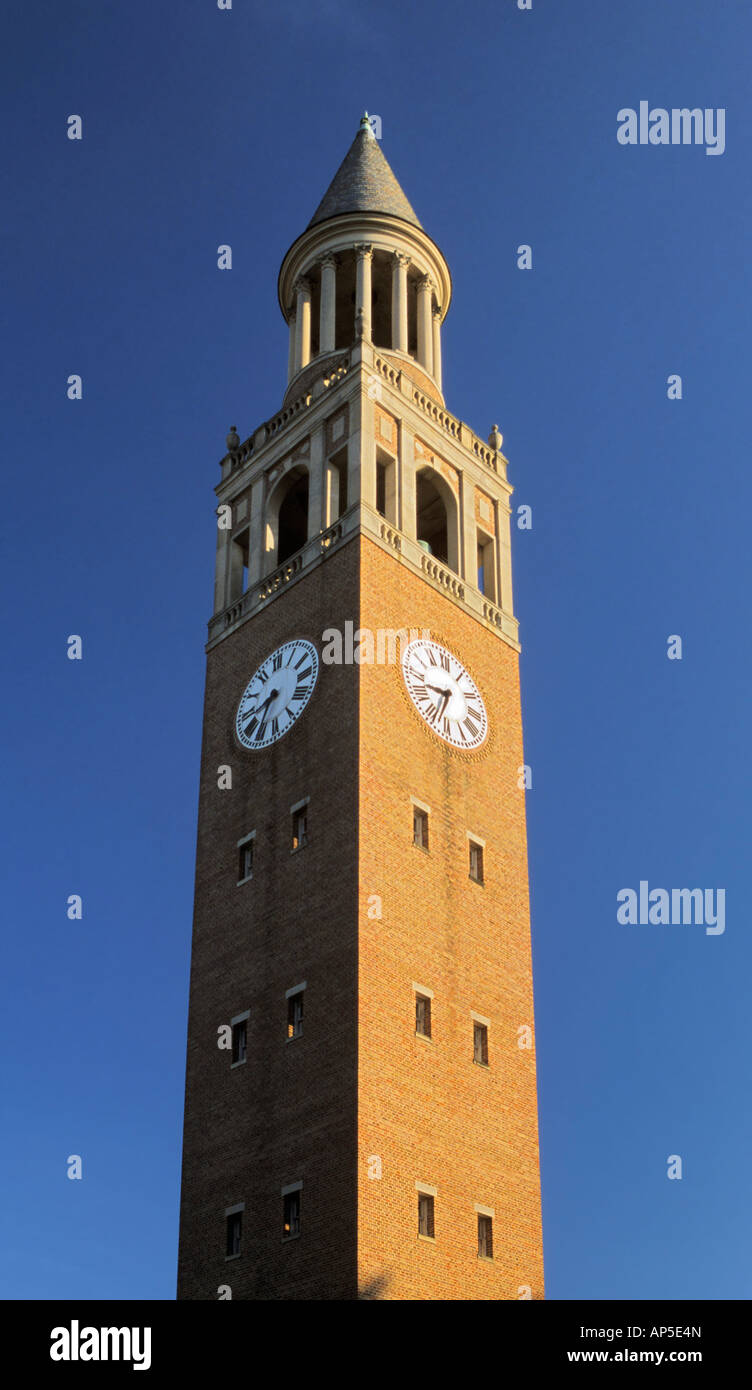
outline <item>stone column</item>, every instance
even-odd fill
[[[324,492],[324,434],[325,426],[322,422],[312,433],[310,442],[309,463],[309,489],[307,535],[307,541],[319,536],[322,529]]]
[[[401,428],[400,449],[398,462],[399,472],[397,525],[399,529],[412,539],[416,539],[416,467],[414,434],[403,421]]]
[[[301,370],[310,362],[311,348],[311,293],[310,284],[304,277],[296,282],[295,288],[297,301],[296,306],[296,372]]]
[[[289,323],[289,340],[288,363],[288,385],[295,373],[296,367],[296,316],[294,308],[290,314]]]
[[[409,256],[395,251],[392,262],[393,267],[392,276],[392,348],[407,353],[408,345],[407,271],[410,261]]]
[[[259,582],[262,576],[263,562],[263,537],[265,493],[265,479],[263,474],[252,484],[250,505],[249,542],[249,567],[248,571],[249,587]]]
[[[330,461],[325,464],[324,481],[323,518],[323,529],[327,529],[338,519],[340,511],[339,489],[340,481],[339,471]]]
[[[370,340],[372,336],[372,262],[373,249],[371,245],[361,243],[355,246],[357,258],[356,265],[356,291],[355,308],[356,322],[361,313],[363,338]]]
[[[220,613],[226,606],[229,601],[228,596],[231,546],[232,536],[231,529],[220,528],[218,523],[216,551],[215,572],[214,614]]]
[[[467,473],[463,472],[461,482],[461,498],[459,548],[460,552],[457,571],[466,582],[477,588],[477,529],[475,519],[475,487]]]
[[[433,377],[440,391],[442,388],[442,369],[441,346],[441,309],[437,307],[433,308]]]
[[[432,305],[433,285],[428,275],[423,275],[418,282],[417,324],[418,361],[428,374],[433,374],[433,344]]]
[[[321,262],[320,318],[319,349],[320,354],[329,353],[335,350],[336,273],[336,261],[334,255],[326,255]]]
[[[347,496],[348,506],[361,502],[364,497],[362,485],[361,459],[362,451],[369,449],[373,453],[372,425],[367,429],[368,421],[364,419],[364,407],[369,403],[365,390],[360,390],[351,398],[349,410],[349,434],[347,444]]]
[[[514,613],[512,587],[511,541],[511,513],[508,499],[497,507],[498,529],[498,553],[499,575],[497,594],[497,602],[499,607],[511,617]]]

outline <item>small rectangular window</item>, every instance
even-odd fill
[[[493,1259],[493,1220],[491,1216],[487,1215],[478,1214],[478,1255],[480,1258]]]
[[[488,1030],[487,1026],[478,1022],[474,1022],[474,1061],[479,1064],[488,1065]]]
[[[429,846],[428,813],[417,807],[413,807],[413,844],[427,851]]]
[[[292,850],[294,851],[303,847],[308,843],[307,832],[307,806],[298,809],[292,813]]]
[[[425,1193],[419,1192],[418,1197],[418,1230],[419,1234],[430,1238],[434,1238],[434,1196]]]
[[[301,1036],[303,1027],[303,1012],[304,990],[288,996],[287,1033],[287,1040]]]
[[[300,1235],[301,1202],[301,1192],[297,1190],[283,1195],[283,1239],[290,1239]]]
[[[242,1222],[242,1212],[236,1212],[226,1217],[226,1252],[227,1256],[239,1255],[241,1250]]]
[[[253,867],[253,860],[254,840],[250,839],[239,845],[238,881],[241,882],[252,877]]]
[[[232,1026],[232,1060],[234,1064],[245,1062],[247,1054],[247,1024],[244,1019]]]
[[[483,849],[481,845],[471,840],[469,843],[469,877],[479,884],[483,884],[484,880]]]
[[[427,1038],[431,1038],[431,1001],[430,997],[416,993],[416,1033]]]

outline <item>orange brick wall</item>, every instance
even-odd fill
[[[516,653],[370,539],[358,536],[212,649],[207,666],[187,1067],[178,1298],[214,1301],[221,1285],[230,1284],[234,1299],[514,1299],[522,1283],[542,1297],[534,1054],[517,1049],[518,1025],[533,1023],[523,794],[515,785],[522,754]],[[233,738],[233,718],[242,690],[259,661],[292,636],[308,637],[322,653],[321,632],[349,621],[367,628],[428,627],[464,660],[483,692],[494,736],[487,757],[471,760],[451,751],[425,728],[409,703],[398,666],[321,666],[317,689],[293,732],[258,755],[241,752]],[[216,1044],[217,1027],[248,1008],[248,1062],[235,1070]],[[281,1185],[303,1180],[301,1239],[281,1243]],[[417,1239],[417,1179],[437,1187],[435,1244]],[[224,1257],[224,1207],[245,1201],[242,1256],[228,1263]],[[285,989],[307,980],[303,1037],[286,1043]],[[415,1038],[413,980],[433,989],[433,1041]],[[290,854],[290,804],[310,795],[309,846]],[[494,1263],[478,1261],[476,1202],[494,1208]],[[413,847],[411,794],[431,806],[430,854]],[[257,833],[253,881],[238,887],[236,841],[253,828]],[[488,1069],[473,1064],[471,1010],[490,1018]],[[468,829],[486,841],[484,888],[468,879]],[[217,788],[217,768],[228,763],[233,769],[232,791]],[[382,918],[368,918],[368,898],[382,898]],[[368,1159],[382,1161],[382,1178],[368,1178]]]
[[[430,628],[467,666],[484,696],[492,733],[485,757],[471,758],[451,749],[428,730],[408,701],[399,666],[363,665],[360,670],[358,1109],[358,1274],[360,1297],[399,1300],[518,1299],[520,1286],[530,1286],[533,1298],[543,1298],[535,1052],[518,1048],[518,1028],[533,1021],[524,795],[516,781],[523,760],[517,653],[366,537],[361,539],[361,627]],[[417,1180],[436,1188],[434,1242],[417,1237]],[[413,981],[432,989],[432,1041],[416,1037]],[[494,1260],[478,1260],[476,1203],[494,1209]],[[431,807],[429,853],[412,845],[412,796]],[[488,1069],[473,1063],[472,1011],[490,1019]],[[485,841],[483,887],[469,879],[468,830]],[[381,1159],[381,1177],[369,1177],[374,1158]],[[374,895],[381,899],[381,919],[368,913],[375,910]]]

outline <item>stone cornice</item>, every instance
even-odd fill
[[[520,652],[517,620],[492,603],[473,586],[447,567],[425,553],[417,541],[401,532],[366,503],[354,503],[330,528],[310,540],[281,566],[259,580],[238,599],[213,616],[209,623],[207,651],[213,647],[288,590],[336,551],[360,535],[365,535],[407,568],[427,582],[514,650]]]
[[[364,343],[346,353],[336,353],[320,361],[321,375],[312,382],[310,388],[253,431],[239,447],[221,460],[222,477],[214,490],[220,502],[226,502],[246,487],[268,464],[284,436],[284,452],[289,453],[339,405],[367,390],[375,372],[380,387],[382,403],[398,417],[402,413],[406,423],[432,450],[458,468],[469,473],[479,487],[494,490],[507,501],[513,490],[507,479],[507,460],[503,454],[493,450],[465,424],[422,392],[408,376],[370,344]]]

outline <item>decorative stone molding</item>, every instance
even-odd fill
[[[382,539],[396,551],[401,551],[401,539],[398,531],[397,531],[385,523],[380,526],[380,532]]]
[[[320,545],[321,551],[325,553],[330,550],[335,543],[342,538],[343,532],[343,528],[342,523],[338,521],[321,534],[320,539]]]
[[[465,594],[465,588],[463,583],[456,575],[430,556],[424,554],[422,561],[422,567],[426,575],[440,587],[445,589],[458,599],[464,600]]]
[[[285,584],[301,569],[303,564],[302,555],[299,553],[265,579],[258,591],[258,599],[262,602],[278,591]]]

